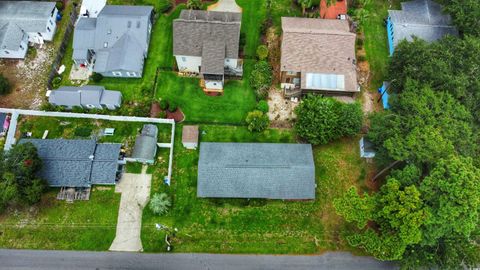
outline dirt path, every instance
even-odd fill
[[[297,105],[298,107],[298,102],[293,102],[289,100],[284,98],[282,91],[274,88],[270,88],[268,101],[269,109],[268,115],[271,122],[271,127],[282,128],[288,128],[292,127],[292,121],[295,117],[294,110]]]
[[[211,11],[215,11],[232,12],[240,13],[242,12],[242,8],[236,4],[235,0],[219,0],[218,2],[209,6],[208,7],[207,9]]]
[[[140,235],[141,234],[142,214],[143,209],[147,204],[149,199],[152,175],[146,173],[147,166],[143,166],[141,174],[136,174],[124,173],[119,183],[116,185],[115,192],[122,193],[121,198],[118,219],[115,239],[109,249],[111,251],[125,251],[136,252],[143,251]]]
[[[36,49],[36,54],[29,54],[25,60],[0,60],[0,71],[9,81],[12,86],[12,90],[11,93],[0,98],[0,107],[32,109],[38,109],[41,105],[46,92],[46,85],[47,77],[53,57],[53,44],[45,44],[42,48]],[[35,50],[35,49],[29,48],[29,50]]]

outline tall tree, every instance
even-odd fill
[[[440,0],[438,1],[444,5],[444,10],[452,16],[454,23],[462,34],[469,35],[474,35],[480,38],[480,22],[479,18],[480,12],[480,1],[476,0]]]

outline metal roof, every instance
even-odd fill
[[[40,139],[21,139],[18,143],[32,143],[37,149],[39,157],[42,159],[42,168],[39,176],[48,181],[50,186],[61,187],[89,187],[93,184],[114,184],[115,182],[121,145],[119,144],[98,144],[93,140]]]
[[[280,199],[315,199],[315,167],[313,159],[312,146],[308,144],[245,143],[201,143],[198,167],[197,196],[202,197],[231,198],[257,198]]]
[[[157,144],[158,130],[157,125],[147,124],[144,125],[141,133],[136,138],[134,148],[132,155],[132,158],[142,161],[150,162],[154,162],[157,149]]]
[[[11,22],[4,23],[3,27],[0,21],[0,49],[14,50],[18,50],[22,40],[23,40],[25,34],[23,30],[16,24]]]
[[[441,5],[431,0],[416,0],[408,2],[402,2],[402,10],[390,10],[388,11],[390,19],[393,25],[393,42],[395,47],[402,40],[412,41],[414,36],[415,36],[429,42],[435,41],[447,35],[458,35],[458,31],[452,24],[450,15],[443,13]]]
[[[196,56],[202,56],[205,43],[212,40],[220,40],[224,42],[216,42],[210,45],[216,46],[211,50],[224,51],[225,58],[238,59],[241,21],[241,13],[195,10],[182,10],[179,18],[173,21],[173,55]]]

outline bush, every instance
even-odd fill
[[[187,8],[190,9],[197,10],[201,10],[203,8],[203,4],[202,4],[201,0],[188,0],[186,4]]]
[[[177,110],[178,106],[176,102],[172,101],[171,100],[168,107],[168,111],[173,113],[174,112]]]
[[[357,58],[358,63],[359,62],[363,62],[366,61],[366,56],[364,55],[358,55]]]
[[[269,107],[268,102],[264,100],[260,100],[257,105],[256,109],[264,113],[268,113],[269,109]]]
[[[56,88],[60,87],[62,81],[62,77],[58,76],[57,76],[53,78],[52,81],[52,85],[54,89],[58,89]]]
[[[63,1],[57,1],[55,7],[56,5],[56,7],[59,11],[63,11],[64,7],[64,5]]]
[[[253,132],[259,132],[263,131],[268,127],[269,123],[269,119],[267,115],[262,112],[258,110],[254,110],[254,111],[248,113],[248,114],[245,121],[246,121],[249,130]]]
[[[361,38],[357,38],[356,41],[356,45],[358,48],[362,48],[364,44],[364,40]]]
[[[359,104],[348,104],[342,103],[332,98],[324,98],[320,96],[310,96],[303,100],[295,110],[298,117],[295,125],[295,129],[298,135],[313,144],[324,144],[344,136],[350,136],[356,134],[361,129],[363,114],[360,108]]]
[[[173,5],[171,0],[161,0],[159,4],[158,11],[160,13],[165,13],[169,11],[173,6]]]
[[[161,111],[160,113],[159,111],[158,118],[166,118],[167,117],[167,113],[165,111]]]
[[[91,135],[92,131],[92,129],[88,127],[77,127],[74,132],[74,135],[80,137],[89,137]]]
[[[99,82],[103,79],[103,75],[99,73],[94,72],[91,76],[91,78],[93,81],[98,83]]]
[[[250,76],[250,83],[251,87],[255,90],[257,95],[257,99],[260,99],[266,97],[266,93],[272,82],[272,70],[269,64],[265,61],[260,61],[255,64]]]
[[[8,80],[2,75],[4,74],[0,74],[0,95],[3,95],[9,93],[11,89],[11,86]]]
[[[157,215],[162,215],[166,213],[171,205],[170,199],[166,193],[155,193],[150,201],[149,206],[149,207],[152,212]]]
[[[268,55],[269,55],[269,51],[267,46],[265,45],[259,45],[256,52],[257,54],[257,58],[258,56],[259,60],[263,60],[267,59]]]
[[[160,109],[165,110],[168,108],[168,101],[165,99],[163,99],[159,101],[159,105]]]

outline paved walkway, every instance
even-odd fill
[[[24,270],[29,269],[43,270],[66,269],[72,270],[87,269],[124,269],[201,270],[307,270],[377,270],[399,269],[392,263],[381,262],[369,257],[354,256],[345,252],[328,252],[324,254],[315,256],[296,256],[254,255],[232,255],[210,254],[184,254],[180,253],[166,254],[159,254],[104,252],[47,251],[17,250],[0,250],[0,269]]]
[[[140,235],[141,235],[142,213],[143,209],[147,204],[149,199],[152,175],[146,174],[147,166],[143,166],[141,174],[133,174],[127,173],[123,174],[122,178],[115,188],[115,192],[122,193],[121,198],[116,231],[116,236],[109,250],[114,251],[127,251],[136,252],[143,251]]]
[[[209,6],[208,7],[207,9],[211,11],[215,11],[232,12],[242,13],[242,8],[236,4],[235,0],[219,0],[218,2]],[[252,0],[250,1],[254,1],[256,0]]]

